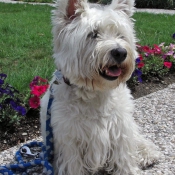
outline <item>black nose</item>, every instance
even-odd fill
[[[111,54],[112,56],[118,64],[122,63],[125,59],[127,57],[127,53],[126,49],[122,48],[119,48],[111,50]]]

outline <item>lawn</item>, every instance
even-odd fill
[[[134,16],[133,16],[136,21],[135,26],[137,37],[140,41],[139,43],[142,45],[148,45],[159,44],[163,42],[165,42],[166,45],[169,45],[172,41],[172,34],[175,33],[175,15],[159,14],[141,13],[135,13]]]
[[[17,89],[24,93],[27,88],[28,90],[29,83],[33,78],[33,77],[37,75],[50,79],[53,71],[54,67],[52,56],[52,46],[51,23],[50,19],[51,13],[51,6],[41,6],[14,4],[6,4],[0,3],[0,47],[0,72],[6,73],[8,76],[7,81]]]
[[[53,72],[55,68],[53,63],[52,54],[52,46],[51,23],[51,10],[53,7],[42,5],[13,4],[8,4],[0,3],[0,67],[0,71],[8,75],[7,82],[23,93],[28,89],[29,83],[33,78],[35,76],[40,76],[44,78],[50,79]],[[175,31],[174,22],[175,24],[175,15],[156,15],[144,13],[135,13],[133,18],[136,20],[136,26],[135,26],[137,37],[141,40],[138,42],[142,45],[146,45],[159,44],[163,42],[169,44],[172,40],[171,36]]]

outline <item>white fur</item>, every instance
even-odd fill
[[[75,15],[73,19],[67,14],[68,0],[59,0],[57,3],[57,9],[53,11],[54,58],[57,67],[65,77],[69,79],[71,86],[63,82],[59,85],[53,84],[54,94],[54,99],[51,109],[51,124],[54,136],[54,169],[56,175],[80,175],[95,174],[100,170],[104,170],[113,175],[120,175],[139,174],[138,164],[144,167],[155,162],[159,155],[152,143],[145,140],[139,132],[138,128],[133,119],[134,104],[130,92],[125,83],[131,75],[134,68],[134,60],[137,55],[135,43],[136,41],[133,26],[133,20],[129,17],[133,14],[134,0],[113,0],[111,4],[107,6],[90,5],[86,0],[79,0],[75,5]],[[112,81],[107,80],[100,76],[98,71],[107,65],[113,65],[114,61],[111,57],[110,51],[121,46],[127,50],[127,57],[121,65],[122,73],[116,80]],[[41,110],[41,128],[43,137],[45,138],[45,123],[47,106],[50,93],[49,90],[42,99]],[[98,37],[94,39],[91,35],[98,30]],[[57,78],[53,77],[51,84]]]

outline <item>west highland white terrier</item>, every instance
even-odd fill
[[[136,45],[136,39],[134,29],[134,21],[131,17],[134,11],[134,0],[113,0],[111,4],[105,6],[87,3],[87,0],[58,0],[56,4],[56,8],[53,12],[52,23],[53,21],[54,56],[56,66],[63,76],[61,81],[57,82],[58,77],[54,76],[51,82],[52,89],[54,99],[51,108],[51,124],[53,132],[54,150],[54,174],[59,175],[82,175],[97,174],[102,171],[105,174],[120,175],[139,174],[139,167],[145,167],[155,163],[159,157],[159,153],[156,149],[155,145],[143,138],[132,116],[134,111],[134,103],[130,91],[126,85],[126,81],[130,78],[135,66],[135,58],[137,58]],[[41,109],[41,128],[43,137],[46,138],[46,119],[47,107],[50,94],[49,89],[42,100]]]

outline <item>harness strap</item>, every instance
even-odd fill
[[[48,156],[48,160],[51,161],[53,160],[53,156],[54,154],[53,149],[54,151],[53,142],[53,134],[51,124],[51,107],[53,100],[54,99],[52,95],[51,94],[49,99],[47,113],[46,128],[46,151]]]
[[[66,83],[68,82],[65,82],[65,79],[61,73],[62,72],[57,70],[54,74],[56,78],[57,79],[53,82],[54,83],[50,85],[50,95],[48,103],[47,111],[46,124],[46,149],[48,157],[48,160],[51,161],[53,160],[54,156],[54,149],[53,138],[53,134],[51,124],[51,109],[52,103],[54,99],[54,95],[53,94],[54,92],[53,85],[58,85],[62,83],[64,79],[65,84]],[[69,83],[68,85],[70,85]]]

